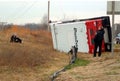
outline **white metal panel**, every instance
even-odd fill
[[[105,33],[104,36],[104,41],[105,43],[109,42],[108,37],[108,32],[107,28],[104,28]]]
[[[55,44],[54,47],[58,46],[57,47],[57,49],[61,51],[68,52],[70,50],[71,46],[75,45],[75,39],[74,32],[74,28],[77,28],[77,33],[78,47],[78,51],[81,52],[88,52],[88,47],[87,40],[86,29],[85,22],[72,22],[74,23],[69,23],[57,24],[55,25],[55,29],[57,33],[56,35],[57,36],[53,35],[54,40],[53,38],[54,42],[53,40],[54,43],[52,44]],[[57,40],[57,41],[55,41],[55,40],[55,36]],[[58,42],[57,43],[57,46],[56,44],[55,42]],[[52,32],[54,32],[53,29]],[[56,34],[54,33],[53,33],[51,34]]]
[[[79,26],[78,29],[77,33],[78,43],[78,51],[80,52],[84,52],[88,53],[89,52],[88,41],[86,31],[87,33],[85,22],[81,22],[83,23],[75,24]]]
[[[52,37],[53,45],[54,49],[57,49],[57,38],[56,37],[57,33],[55,24],[52,24],[50,25],[51,29]]]
[[[58,49],[61,51],[68,52],[70,50],[71,46],[75,45],[74,31],[73,28],[74,28],[74,24],[70,23],[66,23],[62,24],[58,24],[58,28],[57,26],[58,30],[58,36],[57,36],[59,40],[58,41]]]
[[[66,52],[68,52],[68,47],[67,34],[67,29],[65,25],[66,24],[58,24],[56,25],[57,31],[57,37],[58,41],[57,39],[58,45],[58,50]]]
[[[68,49],[69,51],[71,47],[75,45],[75,40],[74,31],[73,30],[69,30],[67,33],[67,41],[68,45]]]

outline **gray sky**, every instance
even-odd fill
[[[106,16],[107,4],[107,0],[50,0],[50,19],[54,21],[74,19],[79,19],[95,17],[100,16]],[[0,22],[4,22],[20,24],[29,23],[40,23],[43,16],[47,14],[47,5],[48,0],[0,0]],[[119,22],[118,16],[116,20],[116,22]]]

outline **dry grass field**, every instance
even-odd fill
[[[31,30],[15,26],[14,26],[10,28],[2,31],[0,31],[0,81],[51,81],[50,78],[51,75],[56,71],[62,68],[68,64],[69,60],[69,58],[67,54],[54,50],[52,46],[52,42],[51,33],[46,31],[40,30]],[[108,52],[103,53],[101,58],[95,57],[97,58],[93,58],[92,55],[93,54],[88,54],[78,53],[79,60],[80,59],[84,59],[90,61],[90,62],[88,65],[84,66],[80,66],[72,68],[61,73],[60,74],[55,80],[56,81],[120,81],[120,52],[118,51],[116,51],[113,56],[111,53],[106,53]],[[18,43],[10,43],[10,38],[12,34],[16,33],[23,41],[23,43],[22,44]],[[119,49],[120,45],[116,45],[115,47]]]
[[[52,43],[51,35],[50,32],[45,31],[41,30],[31,30],[22,28],[15,26],[12,27],[3,31],[0,31],[0,81],[48,81],[50,77],[51,73],[52,73],[57,70],[57,69],[63,67],[65,64],[66,66],[67,60],[66,62],[67,57],[65,54],[57,52],[58,51],[53,50]],[[23,42],[22,44],[18,43],[10,43],[10,38],[12,34],[15,34],[23,40]]]
[[[73,68],[72,69],[62,73],[61,74],[60,76],[56,78],[56,81],[120,81],[120,52],[117,51],[118,52],[114,52],[114,54],[108,53],[106,52],[102,54],[102,57],[99,57],[93,58],[93,56],[89,54],[90,55],[86,54],[88,55],[80,53],[79,56],[79,58],[85,59],[91,61],[89,62],[91,63],[86,66],[81,66]],[[116,46],[119,47],[120,47],[120,45]],[[118,50],[120,51],[120,49]]]

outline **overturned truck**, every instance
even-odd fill
[[[111,43],[112,45],[111,40],[112,38],[111,29],[109,16],[102,16],[104,17],[99,17],[86,19],[82,19],[66,21],[59,22],[53,23],[51,23],[51,30],[52,34],[53,44],[54,49],[65,52],[68,52],[70,50],[71,46],[77,46],[78,48],[78,52],[90,53],[90,54],[94,52],[94,38],[95,34],[98,29],[98,27],[103,27],[105,32],[104,37],[104,39],[102,43],[102,51],[111,51]]]

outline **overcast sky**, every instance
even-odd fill
[[[95,17],[100,16],[106,16],[107,4],[107,0],[50,0],[50,20],[54,21],[74,19],[79,19]],[[0,0],[0,22],[4,22],[20,24],[29,23],[40,23],[44,15],[47,15],[48,0]],[[119,22],[120,19],[117,16],[116,22]]]

